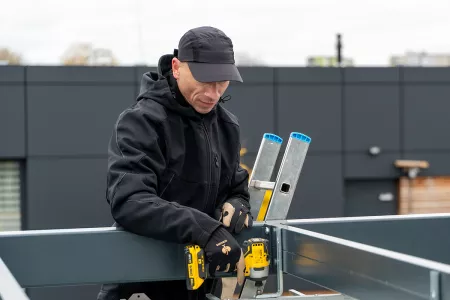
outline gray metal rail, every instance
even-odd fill
[[[9,270],[1,258],[0,259],[0,300],[29,300],[26,294],[21,287]]]
[[[450,276],[450,265],[445,264],[359,243],[330,236],[298,228],[288,226],[283,229],[283,268],[285,272],[355,298],[372,300],[379,299],[450,299],[449,293],[442,295],[443,285],[440,276]]]
[[[450,214],[445,214],[404,215],[384,216],[358,217],[335,218],[300,220],[289,220],[285,222],[291,226],[360,243],[398,252],[443,263],[450,264],[450,240],[449,236],[450,222]]]
[[[274,240],[273,232],[281,232],[282,271],[324,287],[342,293],[341,297],[334,296],[329,299],[346,299],[346,296],[358,299],[414,299],[450,300],[450,264],[441,260],[427,259],[383,247],[361,243],[359,233],[355,233],[355,238],[343,238],[339,235],[348,235],[348,229],[364,223],[369,227],[363,227],[369,233],[377,231],[369,229],[390,224],[392,229],[401,227],[400,223],[415,220],[429,225],[431,230],[436,230],[437,219],[450,223],[450,215],[424,216],[370,218],[365,220],[356,218],[309,220],[291,220],[283,223],[271,222],[256,222],[253,228],[239,237],[239,241],[252,237],[268,237],[273,244]],[[172,244],[135,235],[117,228],[102,228],[0,232],[0,256],[3,260],[0,266],[0,292],[5,300],[28,299],[8,294],[11,288],[17,292],[22,292],[21,288],[66,285],[78,285],[120,282],[155,281],[178,279],[184,279],[185,275],[182,245]],[[446,242],[423,246],[431,248],[441,247],[439,254],[447,252],[450,257],[450,248]],[[334,235],[323,233],[332,230],[328,227],[319,227],[323,224],[331,224],[337,227],[351,226],[341,232],[335,227]],[[410,236],[396,236],[400,245],[403,238],[406,243],[410,243],[414,239]],[[389,231],[384,232],[387,240],[394,240]],[[316,231],[303,228],[308,226],[318,226]],[[270,274],[276,274],[277,267],[275,263]],[[266,230],[265,226],[274,227],[279,230]],[[302,299],[306,296],[294,296],[290,299]],[[329,298],[322,294],[319,299]],[[440,229],[448,231],[448,226]],[[400,222],[385,222],[389,220]],[[422,235],[428,231],[422,230]],[[417,236],[418,241],[423,237]]]
[[[112,227],[106,228],[71,229],[53,230],[42,230],[7,232],[0,232],[0,256],[5,262],[20,285],[24,288],[69,285],[99,284],[106,283],[173,280],[181,280],[185,278],[183,245],[173,244],[140,236]],[[250,236],[259,237],[266,236],[261,223],[256,223],[254,227],[238,238],[242,241]]]

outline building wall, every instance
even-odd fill
[[[431,166],[420,175],[450,175],[450,141],[448,137],[450,102],[450,68],[263,68],[249,67],[240,69],[245,83],[231,85],[227,93],[233,97],[224,105],[238,116],[242,130],[242,145],[247,151],[241,161],[251,168],[254,162],[263,133],[272,132],[287,140],[290,132],[297,131],[309,135],[312,141],[288,217],[297,218],[328,217],[397,214],[397,180],[402,173],[393,166],[396,159],[415,159],[428,160]],[[107,145],[115,120],[120,112],[135,101],[142,73],[155,68],[133,67],[19,67],[1,66],[0,71],[0,161],[18,161],[22,170],[21,208],[23,229],[43,229],[109,226],[113,223],[105,198],[105,179],[107,163]],[[67,293],[66,299],[87,299],[95,296],[98,286],[29,289],[31,299],[59,299],[56,294]],[[394,197],[392,201],[380,201],[379,196],[390,192]],[[380,155],[369,156],[369,148],[375,146],[381,149]]]

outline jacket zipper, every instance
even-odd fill
[[[211,157],[212,153],[211,145],[209,137],[208,132],[205,125],[203,121],[202,122],[202,126],[206,136],[208,149],[207,149],[209,153],[208,158],[208,167],[209,165],[208,179],[207,188],[206,199],[204,199],[204,211],[207,212],[209,197],[210,196],[212,171],[212,165],[211,161],[212,161]]]

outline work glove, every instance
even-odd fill
[[[219,226],[213,233],[210,239],[207,243],[204,249],[205,251],[206,259],[209,265],[209,272],[210,276],[216,276],[217,272],[230,273],[237,272],[237,280],[240,285],[242,285],[244,280],[245,264],[243,253],[240,246],[233,236],[222,226]]]
[[[236,198],[232,198],[224,203],[219,214],[219,221],[223,223],[230,233],[238,234],[245,228],[251,228],[253,223],[253,218],[248,207],[244,203],[242,199]]]

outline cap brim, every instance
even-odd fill
[[[243,82],[240,74],[237,68],[234,64],[220,64],[206,63],[188,62],[189,68],[193,76],[197,81],[202,82],[207,82],[230,81],[234,81]]]

